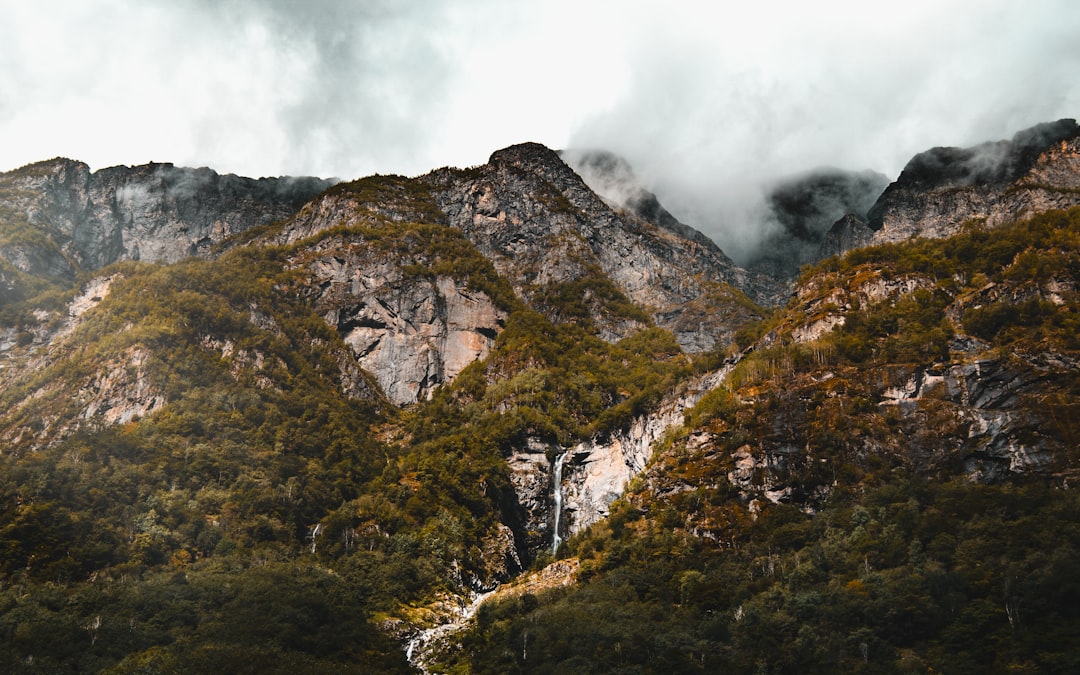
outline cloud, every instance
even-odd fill
[[[351,178],[375,172],[420,173],[438,166],[479,164],[500,147],[530,139],[555,147],[603,147],[622,154],[675,214],[734,249],[754,240],[752,215],[770,181],[823,164],[895,174],[914,153],[939,144],[965,145],[1005,137],[1038,122],[1079,114],[1080,6],[1070,0],[950,0],[913,0],[902,5],[839,1],[731,3],[551,0],[507,3],[499,0],[317,0],[301,3],[284,0],[117,0],[34,3],[0,0],[0,170],[61,154],[95,167],[160,161],[250,175],[310,174]]]
[[[642,25],[631,54],[634,78],[624,95],[608,110],[589,118],[572,137],[572,145],[607,148],[625,156],[674,214],[705,231],[738,260],[759,242],[764,188],[778,178],[827,164],[853,170],[874,169],[894,178],[911,155],[936,145],[968,145],[992,139],[1008,138],[1026,125],[1080,114],[1080,41],[1080,5],[1067,2],[1009,3],[1011,2],[909,2],[886,10],[876,3],[744,3],[736,10],[705,20],[679,3],[662,20]]]

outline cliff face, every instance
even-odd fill
[[[935,148],[914,156],[897,180],[888,187],[868,213],[868,226],[875,231],[872,243],[896,242],[918,237],[939,238],[956,234],[965,222],[978,219],[990,227],[1052,209],[1066,208],[1080,203],[1080,129],[1074,120],[1065,119],[1040,125],[1017,133],[1012,140],[987,143],[969,148]]]
[[[483,291],[473,289],[450,276],[409,276],[402,268],[416,263],[416,258],[382,250],[354,236],[343,235],[321,239],[292,258],[292,264],[308,272],[314,310],[336,329],[353,352],[358,365],[373,376],[387,397],[395,404],[404,405],[427,399],[436,387],[450,382],[467,365],[486,356],[505,323],[506,311],[499,309]]]
[[[220,175],[209,169],[186,169],[167,164],[107,168],[93,173],[85,163],[56,158],[0,175],[0,194],[5,218],[30,231],[0,247],[0,256],[20,270],[35,275],[70,278],[77,271],[91,271],[120,260],[141,260],[151,262],[173,262],[192,255],[205,255],[214,244],[251,227],[288,217],[331,182],[314,178],[263,178],[257,180],[230,175]]]
[[[335,226],[352,226],[383,221],[445,224],[458,230],[509,280],[519,298],[560,320],[590,320],[608,340],[618,340],[652,322],[671,330],[686,351],[701,352],[728,341],[736,326],[755,316],[756,311],[741,293],[763,304],[777,304],[783,295],[782,284],[739,268],[703,235],[670,219],[658,225],[627,211],[617,211],[598,197],[555,152],[537,144],[523,144],[495,152],[487,164],[471,169],[441,169],[415,179],[389,176],[370,178],[337,187],[306,206],[271,240],[281,243],[295,242]],[[559,316],[549,298],[569,292],[578,294],[587,311],[581,316]],[[611,295],[612,290],[637,307],[630,311],[624,301]]]
[[[527,300],[535,298],[543,287],[585,278],[598,268],[632,302],[645,310],[660,327],[670,328],[687,351],[703,351],[730,337],[729,327],[748,317],[745,309],[720,289],[725,285],[739,289],[760,303],[775,304],[781,296],[780,287],[772,281],[739,268],[713,244],[692,230],[657,225],[627,212],[617,212],[604,202],[552,151],[537,144],[524,144],[496,152],[485,166],[465,171],[441,170],[423,177],[451,226],[459,228]],[[608,320],[612,338],[626,334],[633,324],[620,328],[619,321]],[[702,317],[702,305],[712,310]]]

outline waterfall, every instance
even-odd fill
[[[562,475],[564,463],[570,451],[566,451],[557,457],[553,469],[554,522],[552,548],[552,553],[555,554],[562,542],[559,532],[563,498],[562,487]]]

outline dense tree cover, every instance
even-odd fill
[[[322,537],[338,508],[359,496],[386,464],[392,451],[374,439],[370,426],[386,418],[387,407],[377,400],[349,399],[341,393],[340,338],[290,292],[297,274],[283,270],[282,250],[239,251],[214,262],[190,261],[165,267],[126,263],[105,271],[119,276],[109,296],[77,327],[68,352],[2,395],[6,410],[41,386],[50,392],[22,414],[31,429],[43,419],[68,420],[78,408],[78,388],[102,386],[99,373],[120,370],[141,378],[168,403],[154,414],[119,426],[87,427],[47,448],[27,453],[19,443],[7,449],[0,461],[0,600],[3,604],[2,667],[7,672],[84,672],[116,667],[118,672],[253,671],[288,663],[302,672],[404,670],[403,656],[370,620],[372,607],[390,607],[425,584],[382,584],[384,572],[413,575],[414,560],[397,567],[383,564],[384,552],[359,551],[351,534],[346,547],[357,555],[340,569],[326,566],[326,552],[343,537],[344,525]],[[135,350],[147,356],[137,366],[116,358]],[[66,383],[71,389],[49,390],[50,383]]]
[[[690,366],[669,333],[649,328],[615,345],[599,340],[575,307],[585,294],[601,290],[601,302],[641,317],[603,278],[551,291],[550,308],[560,323],[526,308],[462,234],[445,226],[389,222],[334,228],[292,246],[235,248],[213,261],[191,260],[171,265],[117,264],[101,272],[114,280],[108,296],[78,323],[62,352],[0,393],[10,426],[35,432],[5,447],[0,462],[0,661],[6,672],[178,672],[275,670],[389,672],[406,668],[400,648],[384,630],[443,592],[460,592],[493,579],[484,548],[500,523],[510,523],[521,542],[527,541],[503,456],[528,435],[564,443],[613,426],[653,404]],[[412,410],[398,411],[375,395],[349,397],[341,386],[348,349],[311,305],[307,263],[327,247],[371,249],[397,260],[405,277],[451,276],[490,297],[510,316],[489,358],[470,367],[454,384]],[[107,387],[109,378],[161,397],[161,408],[123,424],[64,426],[80,416],[83,394]],[[42,450],[27,449],[42,438],[56,439]],[[35,406],[19,406],[33,393]]]
[[[599,274],[536,290],[538,311],[526,307],[461,233],[442,225],[388,222],[335,228],[292,246],[236,248],[211,261],[113,266],[113,288],[47,363],[0,394],[7,425],[51,442],[32,452],[30,436],[9,442],[0,456],[0,663],[6,672],[399,671],[408,668],[392,636],[436,597],[490,583],[507,571],[491,570],[490,542],[502,523],[513,527],[520,558],[541,544],[524,531],[504,456],[531,438],[562,446],[618,427],[652,408],[692,372],[727,356],[722,350],[697,365]],[[722,387],[705,398],[610,517],[559,551],[582,559],[578,586],[483,608],[477,627],[446,666],[464,671],[718,671],[751,672],[1063,670],[1072,670],[1078,505],[1070,492],[1039,484],[981,487],[951,480],[963,458],[917,451],[931,438],[963,431],[938,425],[946,402],[930,402],[914,422],[879,404],[880,392],[923,366],[953,360],[952,341],[962,332],[981,338],[995,356],[1076,349],[1077,213],[1068,211],[990,233],[975,229],[951,240],[870,249],[821,265],[818,276],[921,275],[931,281],[892,301],[850,306],[844,326],[807,345],[791,342],[794,308],[739,333],[740,347],[756,344]],[[314,308],[306,264],[322,247],[365,247],[393,257],[406,277],[449,276],[490,296],[508,317],[492,351],[427,401],[402,412],[386,404],[368,381],[346,393],[348,348]],[[811,462],[794,456],[773,470],[791,489],[787,499],[818,509],[812,517],[792,506],[750,503],[729,476],[740,448],[760,443],[815,449]],[[124,424],[75,424],[84,393],[112,386],[108,377],[143,384],[163,405]],[[1077,382],[1061,376],[1038,402],[1037,430],[1076,446]],[[373,204],[393,193],[421,212],[431,199],[389,176],[338,188]],[[74,291],[61,285],[30,289],[0,321],[18,327],[38,301],[58,310]],[[597,337],[596,312],[647,326],[615,344]],[[695,432],[708,432],[709,444],[689,443]],[[911,471],[928,456],[934,471]],[[761,471],[748,479],[763,490]]]
[[[1080,502],[1068,486],[1078,438],[1073,420],[1080,409],[1080,379],[1069,368],[1041,377],[1038,389],[1017,394],[1011,405],[1025,420],[1016,441],[1055,448],[1056,479],[1016,476],[1000,484],[980,485],[963,475],[970,457],[963,448],[977,433],[952,412],[954,406],[944,389],[926,391],[904,411],[883,394],[924,371],[940,373],[949,365],[977,358],[1008,371],[1031,372],[1031,359],[1049,352],[1064,360],[1074,359],[1079,209],[988,232],[973,230],[954,239],[869,249],[820,265],[821,297],[840,297],[872,278],[931,273],[912,290],[870,303],[850,302],[842,326],[809,343],[792,342],[798,304],[740,335],[750,350],[722,386],[688,413],[686,429],[669,438],[608,519],[569,541],[559,555],[580,558],[578,584],[483,606],[461,649],[443,657],[451,672],[751,672],[760,673],[861,672],[1072,672],[1080,666],[1076,548],[1080,542]],[[953,342],[965,333],[986,341],[977,346]],[[770,488],[780,504],[762,498]],[[749,468],[735,459],[758,459]]]
[[[578,585],[482,607],[475,628],[463,639],[464,651],[449,658],[446,667],[455,672],[656,672],[808,673],[861,672],[1073,672],[1080,666],[1079,563],[1080,501],[1074,493],[1037,485],[1020,487],[900,479],[858,494],[838,496],[813,517],[789,506],[771,506],[729,528],[737,543],[724,546],[680,527],[685,506],[653,501],[647,511],[626,503],[605,523],[570,541],[564,553],[583,558]]]

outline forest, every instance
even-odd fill
[[[589,319],[595,308],[648,325],[648,317],[600,273],[546,288],[531,308],[458,231],[412,222],[342,227],[284,247],[254,243],[175,265],[121,262],[97,274],[114,278],[110,292],[39,371],[0,393],[6,427],[28,430],[0,451],[0,666],[6,672],[411,672],[400,641],[428,619],[433,600],[461,595],[491,580],[491,535],[504,523],[529,542],[505,457],[531,438],[562,447],[617,429],[652,409],[688,378],[739,361],[724,383],[686,414],[685,424],[654,447],[653,460],[601,522],[572,538],[553,555],[534,546],[521,572],[537,571],[557,558],[578,561],[574,585],[490,602],[433,667],[446,672],[897,672],[1080,672],[1080,505],[1065,470],[1076,461],[1080,386],[1075,367],[1047,371],[1010,399],[1020,443],[1058,450],[1048,470],[972,481],[970,461],[993,463],[969,449],[972,421],[958,420],[948,391],[930,391],[915,403],[886,402],[885,390],[915,373],[985,362],[1024,372],[1044,354],[1075,365],[1079,334],[1075,284],[1080,272],[1080,209],[987,230],[973,223],[959,236],[861,249],[804,270],[799,286],[813,290],[740,330],[736,342],[700,356],[685,355],[669,332],[651,325],[615,343],[599,339]],[[407,274],[450,276],[494,299],[508,316],[491,352],[426,401],[401,409],[389,404],[360,372],[356,395],[340,386],[348,346],[308,303],[305,257],[316,243],[330,239],[399,255]],[[85,392],[112,386],[102,371],[161,396],[162,405],[118,425],[65,429]],[[35,308],[56,306],[76,291],[24,284],[0,315],[5,328],[26,329]],[[793,336],[814,317],[843,313],[844,323],[807,342]],[[908,280],[913,290],[881,300],[860,290],[870,282]],[[737,480],[739,456],[769,460]],[[33,434],[55,434],[44,449],[27,450]],[[760,496],[778,484],[788,491],[776,502]]]

